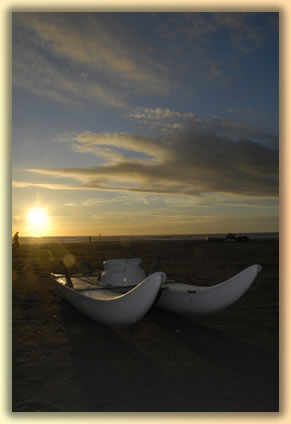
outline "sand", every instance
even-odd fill
[[[107,242],[99,241],[86,244],[23,245],[13,251],[13,294],[12,411],[17,412],[199,412],[266,412],[279,410],[279,346],[278,309],[279,289],[278,266],[278,240],[253,240],[249,243],[214,243],[202,241],[164,241]],[[251,264],[260,263],[263,269],[247,293],[231,307],[206,317],[183,317],[154,308],[140,321],[127,327],[106,327],[84,316],[62,298],[49,277],[49,272],[62,272],[61,262],[64,258],[72,264],[71,272],[79,272],[84,265],[81,260],[94,263],[95,271],[102,271],[102,261],[109,258],[127,258],[141,256],[145,271],[149,270],[154,255],[159,256],[159,269],[166,272],[169,278],[200,285],[212,285],[228,278]]]

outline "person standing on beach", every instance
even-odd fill
[[[19,237],[18,232],[16,232],[13,238],[13,239],[14,240],[13,247],[18,248],[20,246],[19,241]]]

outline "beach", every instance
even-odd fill
[[[12,298],[12,412],[278,412],[279,405],[279,241],[273,239],[218,243],[201,240],[124,240],[114,241],[97,240],[91,243],[21,244],[18,249],[13,249]],[[80,313],[61,296],[50,276],[50,272],[63,273],[62,261],[69,264],[71,273],[81,272],[85,261],[92,264],[95,272],[103,271],[103,261],[110,258],[128,258],[141,257],[144,270],[149,272],[154,257],[158,258],[158,270],[166,272],[169,279],[196,285],[212,285],[225,280],[252,264],[260,264],[262,269],[254,283],[243,297],[227,309],[202,317],[186,317],[163,311],[154,306],[143,319],[127,327],[106,327]]]

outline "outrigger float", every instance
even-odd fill
[[[132,259],[111,259],[104,262],[104,270],[99,279],[99,274],[81,274],[73,276],[56,274],[51,274],[63,296],[74,306],[83,313],[99,322],[108,325],[125,325],[133,323],[142,318],[154,304],[161,309],[185,315],[203,315],[219,311],[231,305],[244,295],[256,278],[262,267],[258,264],[251,265],[231,278],[216,285],[204,287],[167,280],[165,272],[155,272],[146,277],[144,270],[140,267],[141,261],[140,257]]]
[[[157,306],[162,309],[186,315],[203,315],[219,311],[226,308],[236,302],[249,288],[255,279],[258,273],[262,268],[260,265],[256,264],[245,269],[231,278],[215,285],[206,287],[167,281],[161,286],[161,294],[157,302]]]
[[[162,283],[165,279],[165,274],[161,272],[155,272],[134,287],[124,292],[116,287],[108,287],[96,286],[97,276],[87,275],[80,275],[72,276],[68,281],[68,276],[63,275],[51,274],[61,293],[75,308],[89,317],[103,324],[111,326],[119,326],[133,324],[142,318],[149,311],[157,296]],[[67,283],[71,280],[71,285]]]

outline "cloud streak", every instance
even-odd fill
[[[217,13],[213,14],[214,20],[218,28],[222,28],[227,29],[230,33],[231,40],[234,47],[237,48],[244,53],[247,54],[262,47],[265,39],[260,30],[254,23],[252,20],[252,14],[246,13],[231,13]]]
[[[82,73],[80,77],[71,72],[61,69],[55,64],[47,59],[42,53],[36,51],[28,45],[24,50],[21,45],[16,44],[13,53],[13,81],[14,85],[22,88],[36,95],[47,97],[57,102],[71,105],[75,107],[80,108],[84,102],[84,98],[89,99],[97,103],[117,108],[127,108],[128,106],[126,101],[119,91],[110,86],[105,83],[100,84],[96,81],[89,81]]]
[[[221,31],[226,31],[234,48],[235,48],[246,54],[257,49],[262,48],[266,37],[263,34],[262,30],[254,20],[255,13],[219,12],[221,13],[179,13],[162,15],[161,13],[157,15],[160,19],[160,31],[166,36],[175,40],[182,36],[193,42],[206,43],[210,37]],[[267,15],[264,23],[272,30],[273,22],[268,22]]]
[[[271,132],[266,131],[262,126],[256,125],[248,122],[250,117],[258,121],[263,117],[253,109],[249,108],[245,110],[237,110],[229,108],[226,112],[234,115],[238,119],[231,119],[223,118],[219,116],[215,116],[206,120],[201,120],[198,116],[191,112],[187,113],[182,113],[168,109],[156,108],[145,108],[139,107],[128,113],[128,118],[134,120],[143,127],[151,128],[162,133],[175,134],[184,133],[187,128],[191,132],[220,134],[224,136],[238,140],[243,138],[252,140],[274,149],[278,149],[279,140],[277,135]]]
[[[89,144],[102,149],[102,145],[113,150],[122,147],[153,158],[152,161],[138,161],[128,158],[108,160],[102,167],[90,168],[31,169],[35,173],[58,177],[70,177],[79,182],[79,189],[88,189],[142,193],[171,194],[195,197],[199,197],[211,193],[218,193],[256,197],[263,197],[276,198],[278,194],[278,152],[248,140],[242,140],[235,142],[227,138],[212,134],[187,133],[175,138],[146,138],[123,133],[103,134],[85,133],[73,138],[74,143],[78,140],[80,146]]]
[[[166,68],[152,57],[150,49],[139,40],[140,46],[131,39],[125,28],[107,14],[101,13],[83,13],[79,14],[69,13],[13,13],[14,35],[14,83],[35,94],[49,97],[54,100],[79,105],[83,103],[86,97],[110,106],[121,108],[127,107],[128,103],[126,98],[129,93],[146,94],[151,93],[166,94],[169,89],[169,82]]]

